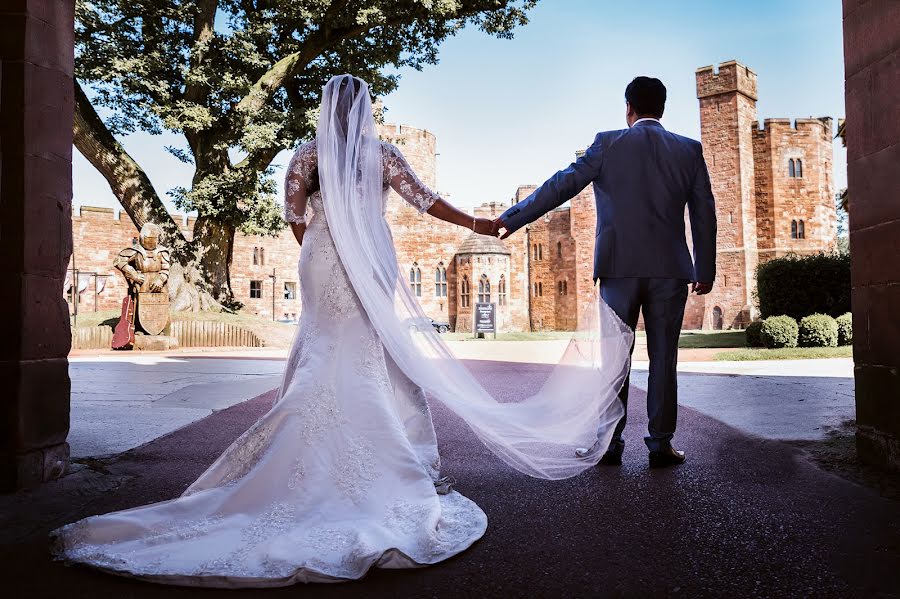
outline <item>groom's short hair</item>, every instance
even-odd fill
[[[628,102],[638,114],[659,117],[663,115],[666,99],[666,89],[663,83],[657,78],[638,76],[632,80],[626,88],[625,97]]]

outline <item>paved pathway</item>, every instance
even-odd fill
[[[799,451],[783,443],[750,436],[686,406],[680,413],[679,446],[688,452],[689,462],[676,470],[650,471],[640,439],[646,424],[642,393],[636,390],[626,433],[628,444],[622,468],[597,468],[567,481],[537,481],[512,471],[489,454],[463,423],[436,404],[434,412],[446,474],[456,477],[461,491],[481,505],[491,521],[486,536],[470,550],[443,564],[414,571],[376,571],[360,583],[255,591],[219,592],[165,588],[50,562],[45,535],[51,528],[83,516],[170,498],[180,493],[223,449],[270,406],[273,393],[230,407],[113,459],[103,460],[35,493],[0,498],[0,576],[10,597],[330,597],[574,597],[578,596],[861,597],[895,597],[900,589],[900,516],[898,504],[815,468]],[[547,366],[479,361],[468,365],[494,394],[513,399],[536,389],[548,372]]]

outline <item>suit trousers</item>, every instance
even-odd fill
[[[645,441],[650,451],[658,451],[669,447],[676,428],[677,414],[677,370],[678,344],[690,280],[672,278],[609,278],[600,280],[600,296],[633,331],[637,325],[639,313],[643,313],[649,359],[649,378],[647,394],[648,434]],[[620,454],[625,449],[622,434],[626,424],[627,415],[623,415],[616,428],[608,451]],[[627,410],[630,378],[630,371],[618,396]]]

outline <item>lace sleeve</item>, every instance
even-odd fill
[[[441,197],[421,182],[402,154],[394,145],[385,143],[385,162],[384,166],[387,178],[391,187],[411,205],[417,209],[420,214],[426,212]]]
[[[285,182],[284,220],[290,223],[301,224],[305,223],[305,219],[308,197],[308,190],[311,186],[312,173],[316,165],[317,155],[314,144],[304,144],[297,151],[291,159],[288,166]]]

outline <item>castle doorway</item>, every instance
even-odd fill
[[[712,324],[714,330],[722,330],[724,323],[723,312],[720,306],[714,306],[712,314]]]

